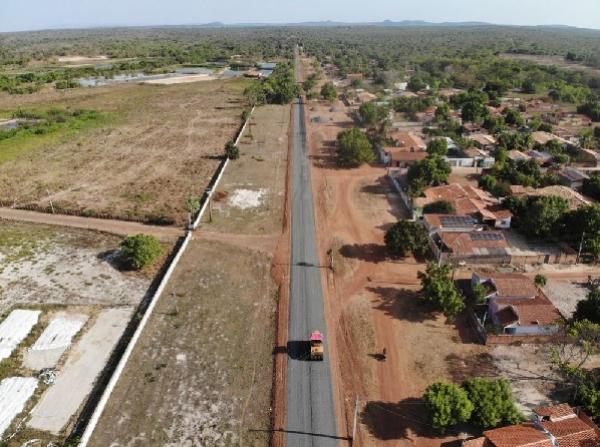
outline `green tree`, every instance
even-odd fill
[[[534,283],[539,287],[544,287],[547,283],[547,279],[545,275],[541,274],[536,274],[535,278],[534,279]]]
[[[480,427],[485,429],[489,429],[504,425],[518,424],[524,420],[523,416],[515,406],[514,399],[509,382],[504,379],[495,380],[482,378],[475,378],[466,381],[463,386],[467,393],[469,399],[474,406],[471,421]]]
[[[225,153],[228,158],[234,160],[238,159],[240,155],[240,151],[233,141],[228,141],[225,147]]]
[[[163,247],[156,237],[151,235],[139,234],[138,235],[127,237],[121,243],[121,256],[135,269],[141,269],[155,261],[163,252]]]
[[[265,104],[267,101],[267,96],[264,87],[261,82],[253,82],[250,86],[245,89],[244,94],[248,102],[251,106],[255,106]]]
[[[573,315],[574,320],[579,321],[583,320],[587,320],[591,322],[596,324],[600,324],[600,290],[592,290],[587,296],[585,300],[580,300],[577,304],[576,310]]]
[[[435,113],[436,120],[439,122],[446,121],[449,117],[450,112],[450,108],[448,104],[446,103],[442,103],[437,106]]]
[[[562,225],[568,209],[568,203],[564,198],[556,196],[529,196],[524,199],[516,199],[507,201],[506,204],[516,217],[516,222],[520,230],[528,236],[545,239],[549,239],[556,235],[560,234]]]
[[[321,96],[326,100],[330,101],[334,101],[337,97],[337,91],[335,86],[332,82],[328,82],[321,87]]]
[[[446,182],[452,170],[448,162],[441,157],[433,155],[431,155],[426,158],[410,166],[407,173],[407,178],[409,185],[409,193],[413,198],[421,194],[424,188],[433,185],[438,185]]]
[[[412,76],[407,85],[407,89],[415,93],[425,89],[427,87],[427,83],[425,81],[422,77],[418,75],[413,75],[415,76]]]
[[[417,222],[406,220],[401,220],[388,229],[385,235],[384,240],[388,251],[393,255],[403,257],[410,252],[418,256],[425,256],[428,251],[428,237],[426,232],[422,225]]]
[[[421,292],[422,299],[426,302],[432,304],[449,318],[454,318],[460,314],[465,308],[464,298],[452,280],[453,267],[448,264],[439,265],[436,263],[429,263],[425,272],[418,272],[418,278],[420,279],[422,287]]]
[[[510,108],[505,111],[505,117],[504,117],[506,124],[516,126],[521,126],[524,124],[524,120],[520,113],[517,110]]]
[[[338,134],[337,141],[337,164],[343,167],[357,167],[365,163],[369,163],[373,162],[375,158],[371,143],[365,134],[358,129],[354,128],[349,130],[343,131]]]
[[[583,185],[582,189],[582,193],[596,200],[600,200],[600,175],[595,174],[591,176],[583,181]]]
[[[423,214],[454,214],[456,210],[454,206],[451,202],[441,200],[439,201],[433,202],[424,206],[423,209]]]
[[[388,109],[384,106],[380,106],[372,102],[361,104],[358,113],[362,122],[369,126],[375,126],[379,124],[387,118],[388,113]]]
[[[583,236],[583,247],[585,251],[593,256],[596,260],[600,259],[600,205],[596,204],[591,204],[586,206],[581,207],[576,210],[571,212],[565,216],[566,223],[565,225],[569,230],[570,239],[573,244],[578,244]]]
[[[484,122],[485,118],[487,114],[487,110],[484,104],[480,102],[472,100],[467,102],[462,106],[461,111],[461,117],[464,122],[471,122],[480,123]]]
[[[471,417],[474,407],[470,401],[465,391],[457,385],[441,382],[437,382],[430,385],[427,389],[423,397],[429,413],[433,427],[443,433],[449,428],[458,424],[467,422]]]
[[[427,152],[431,155],[446,156],[448,152],[448,141],[444,138],[438,138],[430,141],[427,145]]]

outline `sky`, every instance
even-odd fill
[[[161,25],[198,24],[218,21],[225,23],[283,23],[326,20],[350,22],[421,20],[436,22],[481,21],[499,24],[530,25],[560,24],[591,28],[600,28],[600,0],[367,0],[126,0],[0,0],[0,32],[55,28],[123,25]]]

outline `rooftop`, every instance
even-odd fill
[[[586,414],[564,404],[553,407],[544,407],[534,411],[541,417],[541,421],[536,421],[485,431],[482,437],[463,442],[463,447],[552,447],[556,445],[563,447],[597,447],[600,443],[600,430]],[[539,413],[560,414],[559,420],[548,420],[548,416]],[[551,442],[554,437],[556,443]]]
[[[450,252],[458,256],[476,256],[499,255],[504,255],[508,253],[509,246],[502,232],[496,231],[472,231],[468,232],[440,233],[440,239]]]

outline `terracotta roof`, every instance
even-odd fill
[[[560,313],[547,297],[542,295],[538,295],[533,298],[522,298],[516,299],[512,298],[495,298],[494,300],[501,310],[508,306],[512,307],[518,318],[519,325],[524,326],[538,325],[541,326],[549,326],[562,318]]]
[[[502,232],[492,231],[473,231],[469,232],[441,233],[440,237],[444,245],[454,254],[460,256],[505,255],[509,246]]]
[[[553,447],[547,435],[532,423],[526,423],[487,431],[484,432],[484,436],[496,447],[518,447],[522,446],[541,447]]]
[[[424,150],[427,146],[421,137],[412,132],[409,132],[397,130],[393,130],[388,133],[388,136],[397,143],[399,147],[411,148],[420,149]]]
[[[535,142],[539,144],[544,145],[548,142],[553,140],[557,140],[561,143],[568,143],[568,142],[560,137],[557,136],[547,132],[539,131],[535,131],[537,132],[532,132],[532,137]]]
[[[532,280],[524,275],[517,273],[502,273],[494,272],[489,274],[482,273],[478,273],[479,277],[487,280],[492,283],[497,293],[499,298],[533,298],[540,293],[540,292]]]
[[[463,447],[493,447],[485,437],[479,437],[481,438],[476,438],[468,440],[463,441],[462,446]]]
[[[565,414],[570,410],[571,414],[567,419],[563,419],[556,422],[543,421],[539,423],[531,422],[485,431],[484,438],[489,444],[481,443],[481,438],[476,439],[477,443],[470,444],[464,443],[465,447],[485,447],[489,446],[498,447],[554,447],[549,434],[543,431],[545,429],[553,436],[560,447],[598,447],[600,443],[600,435],[597,426],[582,412],[576,413],[567,405],[563,404],[555,407],[547,407],[536,410],[534,412]]]
[[[457,214],[462,215],[472,215],[479,214],[485,218],[494,220],[507,218],[511,216],[510,212],[504,209],[500,212],[501,208],[498,200],[485,191],[470,185],[463,186],[455,183],[451,184],[427,188],[423,194],[426,197],[421,197],[414,200],[415,207],[423,207],[428,204],[438,201],[446,201],[452,203]]]
[[[518,160],[528,160],[532,158],[531,156],[520,151],[516,150],[510,150],[508,153],[508,158],[515,161]]]
[[[582,195],[567,186],[559,185],[553,185],[543,188],[536,189],[530,187],[526,188],[526,194],[530,196],[557,196],[566,199],[570,210],[573,210],[585,205],[589,205],[589,201],[585,199]]]
[[[519,322],[519,317],[515,310],[511,305],[500,310],[494,314],[494,319],[499,326],[505,327]]]
[[[556,419],[561,419],[565,417],[572,417],[576,416],[571,406],[565,403],[557,405],[546,407],[539,407],[533,410],[536,415],[543,417],[550,418],[551,420]]]
[[[476,133],[478,134],[473,134],[468,137],[470,139],[484,146],[492,144],[496,144],[496,140],[492,135],[481,133]]]

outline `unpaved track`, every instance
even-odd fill
[[[142,233],[152,235],[164,241],[171,241],[178,238],[184,234],[183,229],[175,227],[146,225],[141,223],[115,220],[82,217],[57,214],[50,214],[32,211],[7,208],[0,208],[0,219],[34,223],[54,225],[100,231],[126,236]]]

